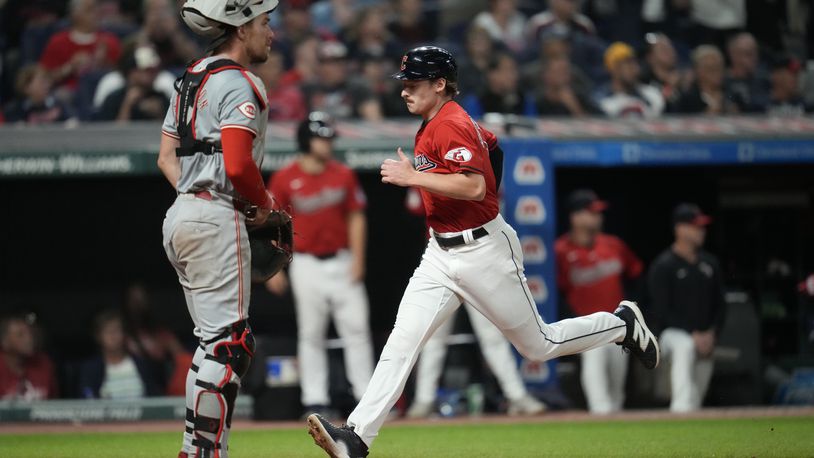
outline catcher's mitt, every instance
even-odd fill
[[[293,250],[293,235],[292,218],[288,213],[282,210],[276,210],[271,212],[264,223],[247,227],[248,231],[251,253],[251,274],[253,282],[264,282],[281,270],[291,262]]]

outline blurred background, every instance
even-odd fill
[[[538,235],[549,255],[529,270],[539,307],[548,322],[575,314],[563,293],[557,291],[554,240],[569,231],[571,191],[590,187],[606,203],[603,231],[624,241],[646,269],[673,242],[672,209],[681,202],[693,202],[712,218],[704,247],[719,259],[727,311],[714,356],[716,363],[704,406],[814,403],[814,210],[814,6],[803,0],[283,0],[271,17],[276,37],[269,61],[252,69],[267,84],[270,123],[263,172],[267,177],[293,157],[295,126],[310,110],[324,110],[338,119],[337,156],[356,170],[369,200],[368,290],[375,350],[380,351],[392,327],[399,299],[425,245],[423,220],[408,210],[406,190],[381,184],[377,166],[399,146],[410,148],[419,122],[406,112],[397,82],[389,79],[407,49],[425,43],[449,48],[459,61],[460,104],[506,141],[504,209],[524,235]],[[0,206],[0,341],[0,420],[72,420],[88,414],[84,403],[48,404],[43,400],[118,399],[99,390],[105,354],[126,352],[136,360],[143,387],[135,395],[156,400],[132,415],[138,418],[183,418],[177,407],[194,342],[181,288],[161,246],[161,220],[175,196],[155,165],[161,125],[176,79],[207,47],[179,21],[180,0],[0,0]],[[267,419],[299,417],[295,314],[291,296],[276,297],[259,285],[252,290],[251,321],[261,346],[240,400],[241,415]],[[440,415],[463,415],[468,409],[465,393],[482,386],[485,412],[505,412],[506,402],[483,361],[464,315],[455,324],[438,398]],[[544,370],[520,363],[531,392],[554,409],[586,409],[578,358],[568,357]],[[671,400],[665,374],[647,374],[631,363],[626,381],[626,408],[666,408]],[[331,394],[333,407],[345,412],[354,404],[341,364],[341,340],[331,340]],[[624,286],[647,309],[647,275]],[[541,207],[522,210],[523,197],[537,196]],[[410,386],[397,410],[403,414],[412,396]],[[110,411],[100,411],[98,419],[110,419]]]

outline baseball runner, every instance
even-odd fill
[[[507,411],[508,415],[535,415],[545,411],[546,406],[528,393],[519,371],[514,354],[509,343],[500,331],[486,318],[468,304],[463,304],[484,358],[509,403]],[[407,412],[407,418],[426,418],[434,412],[438,383],[441,377],[447,349],[447,339],[451,335],[454,323],[454,317],[441,324],[426,343],[417,362],[414,400]],[[423,202],[419,192],[411,187],[407,194],[407,209],[418,216],[425,217]],[[500,177],[495,187],[500,188]]]
[[[410,112],[421,116],[424,121],[416,136],[413,162],[398,148],[398,159],[388,159],[381,166],[382,182],[420,188],[427,215],[431,236],[421,262],[409,282],[399,307],[394,328],[383,350],[367,390],[344,426],[335,426],[317,414],[308,417],[309,432],[317,445],[333,457],[364,457],[392,407],[400,395],[417,357],[428,338],[465,301],[498,327],[522,355],[534,361],[544,361],[564,355],[577,353],[610,343],[622,344],[648,368],[655,368],[659,361],[659,346],[635,302],[622,301],[614,313],[602,312],[549,324],[540,317],[525,281],[521,246],[515,231],[499,216],[494,162],[498,165],[503,154],[494,135],[478,126],[453,99],[457,92],[457,67],[453,56],[444,49],[428,46],[413,49],[403,56],[400,71],[393,76],[403,82],[402,96]]]
[[[186,425],[180,457],[227,457],[231,417],[242,378],[248,369],[254,350],[254,339],[247,321],[249,314],[251,255],[247,224],[258,226],[276,216],[259,170],[263,155],[266,126],[266,95],[261,81],[246,69],[251,64],[265,61],[273,39],[267,15],[278,5],[278,0],[186,0],[180,16],[195,33],[212,38],[211,55],[193,63],[176,83],[177,93],[166,115],[162,130],[158,166],[178,194],[163,223],[163,244],[170,262],[176,270],[199,341],[186,382]]]
[[[273,175],[269,182],[269,188],[277,202],[285,208],[291,208],[292,215],[297,221],[297,232],[295,236],[296,258],[292,263],[289,272],[297,313],[301,400],[307,412],[321,412],[325,416],[335,416],[330,408],[326,338],[328,325],[331,318],[344,344],[345,371],[357,401],[362,397],[373,371],[373,349],[368,323],[369,309],[364,283],[366,236],[365,195],[353,170],[333,159],[333,141],[337,132],[328,114],[321,112],[312,112],[298,125],[297,138],[300,155],[296,160]],[[267,282],[268,290],[281,295],[288,287],[286,273],[281,271]]]
[[[621,239],[602,232],[603,212],[607,206],[592,190],[582,189],[573,192],[568,199],[570,226],[569,232],[557,239],[554,245],[557,265],[557,282],[571,310],[578,316],[587,315],[600,311],[612,311],[615,304],[624,298],[624,280],[639,277],[643,269],[642,263]],[[607,414],[621,410],[624,404],[624,391],[629,357],[616,346],[610,344],[581,353],[581,382],[590,413]]]

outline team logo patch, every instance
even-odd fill
[[[250,119],[256,119],[257,109],[254,103],[250,102],[245,102],[238,106],[238,110],[245,116]]]
[[[458,162],[467,162],[472,159],[473,153],[464,147],[460,147],[448,151],[445,155],[445,159]]]
[[[531,195],[527,195],[519,197],[515,209],[515,218],[517,222],[521,224],[540,225],[546,220],[546,211],[541,199],[537,196]]]
[[[408,59],[407,55],[403,55],[400,67],[400,71],[404,71],[406,68],[406,63]]]
[[[524,257],[525,264],[543,264],[547,258],[547,254],[546,247],[541,237],[533,235],[520,237],[520,241]]]
[[[420,172],[422,172],[436,168],[438,165],[426,157],[428,156],[421,154],[415,157],[415,169]]]
[[[516,183],[522,185],[539,185],[543,183],[545,179],[545,172],[542,163],[538,157],[530,156],[520,156],[515,164],[513,174]]]

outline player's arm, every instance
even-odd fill
[[[268,210],[272,208],[272,199],[267,191],[261,174],[252,157],[252,146],[254,138],[254,133],[247,129],[239,127],[223,127],[221,133],[221,140],[226,174],[237,192],[259,208]]]
[[[176,189],[180,174],[180,162],[176,154],[176,149],[181,145],[179,140],[165,133],[162,133],[157,164],[162,173],[171,185]]]
[[[367,223],[366,216],[363,210],[356,210],[348,214],[347,222],[348,226],[348,240],[349,246],[352,256],[352,279],[355,281],[363,281],[365,273],[366,240],[367,234]]]
[[[404,154],[401,148],[398,149],[399,160],[387,159],[381,167],[382,182],[404,187],[417,187],[433,193],[460,200],[472,200],[479,201],[483,200],[486,194],[486,183],[482,175],[470,172],[466,172],[447,174],[423,173],[416,171],[411,160]]]

